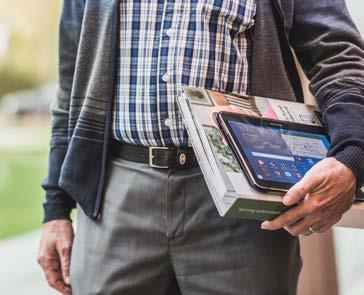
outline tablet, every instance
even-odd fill
[[[260,190],[274,192],[285,192],[293,185],[299,181],[311,167],[324,158],[325,158],[330,144],[329,138],[324,128],[315,126],[301,124],[249,116],[241,114],[236,114],[225,112],[220,112],[217,117],[220,126],[225,136],[251,184],[256,188]]]

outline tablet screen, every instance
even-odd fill
[[[298,182],[311,167],[326,156],[327,151],[329,147],[329,141],[326,134],[322,133],[301,131],[286,129],[281,126],[274,127],[265,125],[260,123],[254,124],[251,122],[247,122],[228,120],[230,128],[244,153],[245,156],[258,179],[265,181],[292,184]]]

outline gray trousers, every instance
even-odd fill
[[[137,295],[181,294],[185,295],[210,294],[275,295],[296,294],[296,288],[301,265],[298,240],[283,230],[273,232],[260,230],[260,222],[246,220],[221,218],[218,214],[199,168],[180,170],[152,169],[148,165],[111,158],[109,164],[101,222],[96,222],[86,217],[81,210],[78,210],[77,231],[74,242],[71,263],[71,282],[74,295],[108,294]]]

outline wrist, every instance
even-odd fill
[[[355,177],[356,181],[356,191],[358,191],[361,187],[363,183],[364,177],[364,152],[360,147],[352,146],[348,146],[343,150],[334,155],[335,158],[346,166],[351,170]]]

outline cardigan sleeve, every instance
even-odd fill
[[[328,155],[336,158],[350,168],[356,177],[358,189],[364,181],[364,43],[349,14],[344,0],[317,0],[313,1],[295,0],[293,23],[289,38],[292,46],[310,82],[310,89],[316,100],[323,117],[323,121],[329,133],[331,140],[331,144]]]
[[[44,209],[44,218],[43,222],[46,222],[57,219],[70,219],[70,212],[75,206],[74,200],[63,190],[59,187],[58,183],[61,169],[68,147],[68,130],[70,101],[72,85],[82,20],[83,16],[85,0],[64,0],[61,15],[59,31],[59,55],[58,78],[58,86],[56,98],[51,106],[51,116],[52,126],[51,130],[50,151],[48,165],[48,175],[41,184],[46,193],[45,201],[43,205]]]

